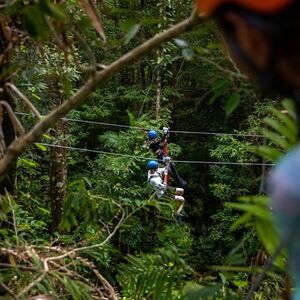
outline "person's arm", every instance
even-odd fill
[[[168,140],[170,136],[169,129],[170,128],[164,127],[163,128],[163,133],[164,133],[162,137],[157,143],[162,144],[160,143],[164,143],[167,138]]]
[[[167,127],[163,127],[164,136],[163,137],[163,141],[161,142],[163,142],[167,139],[169,139],[170,135],[169,128]]]
[[[156,189],[161,190],[165,192],[167,188],[165,184],[163,182],[161,178],[155,177],[149,180],[150,185],[152,186]]]

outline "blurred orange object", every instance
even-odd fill
[[[296,0],[197,0],[197,7],[198,13],[207,16],[209,16],[213,14],[217,8],[224,4],[231,3],[245,8],[251,10],[262,13],[274,13],[293,3]]]

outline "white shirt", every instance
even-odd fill
[[[165,192],[167,188],[163,181],[163,175],[165,171],[165,168],[158,168],[157,171],[154,172],[148,171],[148,181],[150,184],[155,190],[155,192],[158,198],[161,198]]]

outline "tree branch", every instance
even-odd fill
[[[113,300],[119,300],[119,299],[114,289],[111,285],[100,273],[97,269],[95,265],[87,260],[81,257],[77,256],[76,258],[84,265],[89,268],[90,268],[97,278],[101,284],[106,290],[109,294],[109,298]]]
[[[33,281],[18,294],[18,297],[23,297],[21,296],[25,295],[33,288],[39,283],[43,280],[46,275],[46,272],[43,273]]]
[[[14,113],[14,112],[8,102],[0,100],[0,105],[5,107],[10,119],[12,123],[14,128],[16,129],[20,136],[26,135],[25,134],[25,130],[22,125],[21,123]],[[2,107],[1,109],[3,109]]]
[[[101,243],[83,247],[79,247],[71,250],[59,256],[49,257],[44,260],[44,264],[46,264],[51,261],[58,260],[62,259],[66,257],[71,256],[79,252],[96,248],[100,248],[102,247],[110,241],[116,233],[123,223],[123,222],[125,219],[125,212],[122,206],[112,200],[112,202],[118,206],[122,212],[122,216],[112,232],[106,237],[104,241],[101,242]]]
[[[34,271],[34,272],[38,271],[38,269],[33,267],[31,267],[20,265],[14,265],[6,263],[0,263],[0,267],[7,268],[13,268],[22,270],[27,271]]]
[[[209,60],[211,59],[199,55],[198,58],[204,62],[212,65],[219,70],[224,73],[229,75],[230,77],[235,78],[243,79],[247,79],[247,77],[245,75],[241,74],[241,72],[236,69],[237,72],[236,73],[230,70],[223,67],[219,64],[212,60]]]
[[[25,104],[34,114],[40,121],[42,118],[42,117],[39,112],[28,98],[13,84],[11,83],[6,83],[6,87],[10,88],[9,89],[10,94],[13,96],[11,92],[12,91],[17,95],[20,97],[20,98]]]
[[[6,291],[9,295],[13,297],[13,299],[18,300],[20,299],[7,287],[4,283],[0,281],[0,287]]]
[[[67,115],[72,110],[82,103],[96,88],[97,86],[101,85],[108,79],[128,66],[136,62],[150,52],[173,38],[193,28],[202,22],[195,10],[192,15],[187,19],[167,30],[155,36],[138,47],[121,57],[106,68],[89,79],[72,97],[50,113],[49,115],[34,126],[26,135],[21,137],[16,140],[9,146],[5,155],[0,162],[0,176],[3,178],[19,155],[24,152],[26,148],[38,140],[46,130],[61,118]]]

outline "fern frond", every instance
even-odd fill
[[[120,283],[123,288],[125,294],[131,299],[181,299],[174,295],[181,295],[181,289],[184,283],[183,278],[186,275],[193,272],[181,257],[176,248],[170,248],[168,249],[160,249],[157,254],[141,254],[138,256],[127,256],[127,264],[123,264],[120,269],[118,277]]]

